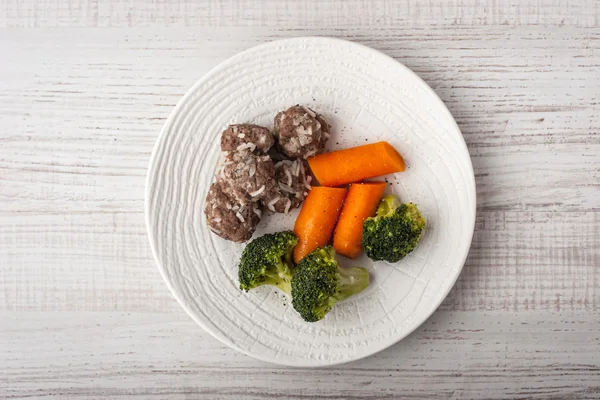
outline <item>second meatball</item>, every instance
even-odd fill
[[[248,150],[235,152],[227,157],[221,167],[216,176],[217,180],[239,203],[244,204],[257,201],[263,198],[271,191],[275,184],[274,175],[274,165],[270,157],[265,155],[257,155]]]
[[[288,213],[290,209],[296,208],[300,206],[304,200],[310,189],[310,184],[311,176],[307,176],[305,168],[301,160],[296,160],[292,161],[288,160],[284,160],[275,164],[275,178],[277,183],[269,193],[265,197],[262,202],[270,211],[281,213]]]
[[[277,114],[274,121],[274,131],[277,138],[280,150],[287,156],[293,158],[307,158],[316,154],[324,150],[325,145],[329,137],[329,126],[322,116],[307,107],[297,105]]]

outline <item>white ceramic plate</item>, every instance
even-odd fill
[[[460,131],[448,110],[432,90],[410,70],[388,56],[362,45],[331,38],[297,38],[268,43],[245,51],[218,65],[195,84],[175,107],[162,130],[153,153],[147,178],[146,213],[151,246],[162,275],[172,293],[191,317],[208,332],[231,347],[261,360],[293,366],[323,366],[348,362],[376,353],[404,338],[430,316],[446,296],[459,275],[468,252],[474,228],[476,202],[474,176],[469,155]],[[389,191],[397,193],[403,200],[416,202],[429,223],[417,249],[398,263],[372,262],[365,257],[343,265],[358,264],[370,269],[372,283],[365,291],[336,306],[322,321],[307,324],[296,314],[287,296],[270,287],[263,286],[246,294],[238,289],[237,264],[243,246],[220,239],[208,230],[203,212],[205,198],[219,158],[220,133],[230,123],[249,122],[271,127],[275,113],[299,102],[325,115],[333,127],[329,150],[385,140],[389,142],[405,157],[407,171],[389,177]],[[293,228],[296,211],[287,216],[277,214],[264,216],[255,235]]]

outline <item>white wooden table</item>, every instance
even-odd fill
[[[0,8],[0,72],[0,398],[190,398],[222,399],[545,398],[600,398],[600,2],[553,0],[338,1],[334,2],[267,0],[183,2],[136,0],[38,2],[2,0]],[[472,249],[458,283],[433,317],[407,339],[371,358],[334,368],[302,370],[269,365],[232,351],[203,331],[181,309],[164,286],[150,252],[144,224],[144,181],[150,153],[164,120],[183,93],[211,67],[239,51],[266,41],[301,35],[325,35],[351,39],[390,54],[420,75],[444,100],[463,131],[476,171],[478,212]]]

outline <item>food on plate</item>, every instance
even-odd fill
[[[301,160],[283,160],[275,163],[275,179],[276,183],[261,201],[270,211],[287,214],[290,210],[300,206],[311,188],[310,183],[312,177],[307,175],[305,167]]]
[[[245,150],[256,151],[265,153],[274,145],[275,141],[274,137],[271,131],[264,127],[252,124],[238,124],[234,125],[231,125],[221,133],[221,150],[224,152],[232,152]]]
[[[274,286],[291,296],[294,308],[306,322],[320,321],[339,302],[364,290],[370,284],[369,272],[363,267],[342,268],[336,258],[338,254],[355,259],[364,250],[370,259],[397,262],[417,246],[426,222],[414,203],[402,204],[396,195],[382,197],[387,184],[383,182],[362,182],[362,180],[405,170],[404,161],[398,152],[386,141],[321,154],[330,136],[330,127],[323,117],[308,107],[297,105],[275,115],[273,133],[267,128],[251,124],[231,124],[221,134],[221,148],[224,157],[206,198],[205,213],[209,228],[220,237],[236,242],[245,242],[251,238],[262,216],[262,207],[273,212],[288,214],[291,209],[302,206],[292,231],[285,231],[263,235],[250,242],[243,250],[238,267],[239,288],[246,292],[264,284]],[[321,186],[311,187],[312,177],[305,165],[306,161]],[[349,188],[338,187],[350,184]]]
[[[257,201],[265,197],[273,188],[275,184],[274,175],[275,170],[273,162],[268,155],[258,155],[248,150],[233,152],[227,156],[216,176],[217,182],[241,204],[245,204]]]
[[[264,235],[252,241],[245,247],[240,260],[238,273],[240,285],[240,289],[247,291],[262,285],[271,285],[275,286],[289,294],[291,293],[291,285],[293,266],[292,255],[292,251],[298,240],[292,231],[284,231],[276,233]]]
[[[412,203],[401,203],[399,198],[394,195],[387,195],[382,200],[379,206],[375,217],[367,218],[363,225],[362,242],[365,251],[368,257],[375,261],[380,260],[391,262],[397,262],[408,254],[417,246],[426,223],[426,219],[421,214],[416,205]]]
[[[224,159],[218,169],[215,178],[215,182],[207,194],[205,211],[210,229],[223,238],[239,242],[249,240],[256,226],[255,217],[247,218],[250,211],[260,219],[263,205],[271,211],[287,214],[291,209],[299,207],[310,189],[311,176],[307,173],[303,159],[322,151],[329,136],[329,126],[321,115],[306,107],[297,105],[277,114],[275,121],[275,134],[265,127],[252,124],[231,124],[222,132],[220,144]],[[234,232],[235,221],[231,219],[231,215],[235,216],[244,226],[239,232]],[[226,203],[231,209],[224,208]],[[233,206],[237,211],[232,213]]]
[[[359,267],[344,268],[339,266],[333,246],[318,247],[301,260],[297,265],[292,279],[291,290],[293,307],[306,322],[314,322],[322,319],[332,308],[336,303],[360,292],[369,285],[369,273],[365,268]]]
[[[211,185],[206,199],[206,203],[204,211],[206,216],[209,228],[216,234],[222,238],[236,242],[244,242],[251,238],[261,217],[261,212],[256,203],[241,204],[233,197],[225,192],[219,183],[216,182]]]
[[[403,159],[397,151],[387,142],[378,142],[376,143],[330,152],[317,155],[308,159],[309,166],[317,181],[324,186],[338,186],[360,181],[367,179],[392,173],[404,171],[405,167]]]
[[[346,188],[333,188],[320,186],[318,187],[312,187],[305,200],[295,223],[294,232],[300,241],[294,250],[294,259],[297,264],[304,256],[318,247],[326,246],[330,240],[347,192]]]
[[[330,136],[330,127],[323,117],[306,106],[297,105],[277,114],[274,120],[274,133],[278,143],[278,148],[287,156],[291,158],[307,158],[323,151],[326,143]]]
[[[362,233],[364,221],[369,217],[374,216],[386,186],[386,182],[366,182],[362,183],[355,183],[350,185],[340,216],[334,231],[333,242],[333,246],[338,254],[354,259],[362,253]]]

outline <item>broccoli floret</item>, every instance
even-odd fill
[[[292,303],[294,308],[306,322],[314,322],[322,319],[332,308],[336,303],[362,291],[369,285],[369,272],[364,268],[360,267],[344,268],[340,267],[336,259],[336,253],[332,246],[325,246],[314,250],[303,258],[296,267],[292,281]]]
[[[408,254],[417,246],[425,225],[426,221],[414,203],[406,203],[402,204],[396,195],[387,195],[382,200],[379,206],[375,217],[367,218],[363,225],[362,242],[366,255],[374,261],[383,260],[390,262],[397,262]]]
[[[262,285],[274,285],[290,295],[291,291],[291,282],[293,270],[293,264],[292,251],[298,242],[296,235],[291,231],[285,231],[276,233],[264,235],[254,240],[245,247],[240,260],[238,273],[239,275],[240,289],[247,291]]]

